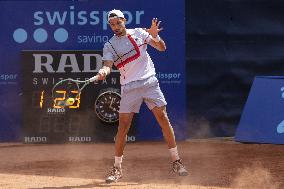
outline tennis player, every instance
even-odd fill
[[[126,20],[123,13],[119,10],[114,9],[108,13],[108,19],[109,25],[115,35],[105,44],[103,50],[103,60],[104,66],[99,70],[98,75],[102,81],[111,71],[113,64],[120,70],[121,98],[119,114],[119,124],[115,142],[115,153],[114,164],[106,178],[106,182],[109,183],[118,181],[122,176],[122,170],[121,166],[123,157],[123,153],[126,141],[126,137],[131,124],[134,113],[138,113],[142,102],[145,102],[148,107],[153,113],[159,124],[162,130],[164,138],[167,143],[172,162],[172,170],[181,176],[186,176],[188,173],[179,156],[173,129],[167,115],[166,108],[167,103],[161,90],[156,76],[154,65],[147,51],[147,45],[149,45],[160,51],[166,51],[166,44],[158,34],[163,29],[159,27],[161,22],[156,17],[152,21],[151,27],[148,29],[137,28],[133,29],[126,29]]]

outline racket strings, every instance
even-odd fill
[[[71,98],[75,98],[80,92],[79,87],[77,83],[72,81],[65,81],[56,86],[53,90],[54,97],[58,97],[59,95],[61,98],[63,94],[65,98],[66,99]]]

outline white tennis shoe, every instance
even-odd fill
[[[113,166],[110,171],[107,175],[106,180],[105,179],[106,183],[110,183],[117,182],[121,177],[122,179],[122,169],[118,167]]]
[[[172,163],[172,171],[176,173],[178,173],[179,176],[187,176],[188,174],[188,172],[185,167],[182,163],[180,159],[175,161]]]

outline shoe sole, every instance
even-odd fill
[[[117,182],[117,180],[106,180],[104,181],[108,184]]]
[[[180,175],[178,176],[188,176],[188,172],[182,172],[178,174]]]
[[[118,180],[122,178],[121,176],[120,178],[119,178],[115,180],[106,180],[104,181],[108,184],[112,183],[116,183]]]

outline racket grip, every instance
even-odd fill
[[[94,76],[88,80],[91,82],[97,81],[99,77],[97,74],[96,76]]]

